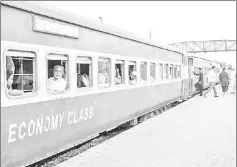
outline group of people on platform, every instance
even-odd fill
[[[214,92],[214,97],[218,97],[216,89],[217,77],[219,78],[219,81],[222,88],[223,95],[227,93],[228,91],[228,89],[231,94],[235,94],[236,86],[236,75],[234,69],[228,68],[228,71],[226,71],[226,68],[223,68],[221,73],[218,76],[215,65],[214,67],[213,65],[212,68],[209,72],[207,76],[207,80],[209,84],[208,90],[207,91],[203,93],[204,83],[204,79],[202,70],[201,66],[199,69],[199,73],[197,73],[193,72],[194,75],[198,76],[198,82],[194,84],[196,90],[200,91],[200,96],[202,96],[206,97],[206,96],[213,88]]]

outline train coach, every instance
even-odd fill
[[[99,22],[95,22],[57,9],[48,8],[38,4],[29,2],[21,2],[1,1],[1,100],[1,166],[8,166],[15,167],[28,165],[72,147],[97,136],[102,132],[116,127],[126,122],[134,119],[162,106],[178,101],[187,99],[193,92],[190,77],[193,64],[189,64],[188,56],[183,52],[168,46],[164,46],[103,24]],[[63,67],[62,78],[65,84],[65,90],[53,93],[49,88],[50,79],[55,75],[55,66]]]
[[[198,57],[194,55],[190,54],[187,54],[188,58],[189,82],[189,95],[191,96],[197,92],[195,88],[194,84],[198,82],[198,76],[196,76],[192,73],[198,73],[198,69],[201,68],[202,68],[203,74],[204,85],[204,89],[208,88],[209,86],[208,80],[207,77],[208,74],[211,69],[212,66],[214,66],[216,67],[217,77],[216,79],[218,84],[219,80],[219,79],[218,75],[221,71],[223,64],[223,63],[217,61],[205,59],[205,58]]]

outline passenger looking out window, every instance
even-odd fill
[[[120,84],[122,81],[122,79],[120,75],[119,70],[118,68],[115,68],[115,84]]]
[[[32,52],[24,51],[8,50],[6,53],[6,71],[7,87],[7,91],[9,95],[14,96],[21,95],[25,93],[30,93],[34,91],[35,89],[35,83],[34,79],[35,71],[35,67],[34,63],[35,59],[35,54]]]
[[[137,78],[136,67],[136,63],[134,62],[129,62],[129,67],[128,65],[129,73],[129,83],[133,85],[137,83]]]
[[[98,63],[98,84],[103,86],[104,85],[109,85],[110,83],[110,60],[107,58],[99,58]]]
[[[131,72],[130,77],[130,81],[129,79],[130,84],[134,85],[135,84],[137,83],[137,75],[136,71],[132,71],[134,72]]]
[[[56,65],[55,67],[54,65],[53,76],[54,77],[50,77],[48,80],[48,89],[50,93],[62,92],[66,89],[67,83],[65,79],[63,78],[64,72],[64,67],[60,65]]]
[[[116,60],[115,63],[115,76],[114,80],[115,84],[120,84],[124,83],[124,61],[120,60]]]
[[[48,89],[49,93],[57,93],[64,92],[67,88],[67,75],[68,57],[67,55],[59,54],[54,54],[52,53],[48,55],[48,81],[47,86],[48,84]]]
[[[84,58],[80,57],[79,59],[78,57],[77,64],[77,88],[88,87],[90,87],[92,84],[92,77],[91,73],[92,75],[91,68],[91,59],[89,58]]]

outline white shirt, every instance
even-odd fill
[[[64,91],[66,87],[67,83],[63,78],[62,78],[55,80],[54,77],[52,77],[48,79],[48,89],[51,90],[61,92],[59,91]]]
[[[215,77],[217,76],[214,70],[210,70],[210,72],[208,74],[208,82],[216,82],[217,78]]]

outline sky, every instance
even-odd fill
[[[145,38],[149,38],[149,30],[151,30],[152,34],[151,40],[159,42],[159,43],[168,44],[187,41],[221,40],[223,39],[236,40],[236,1],[154,1],[44,1],[39,3],[48,5],[52,5],[56,7],[94,20],[99,21],[99,17],[103,17],[103,23],[126,30]],[[204,56],[209,59],[213,59],[227,62],[236,67],[236,52],[219,52],[217,53],[208,53],[198,54]]]

